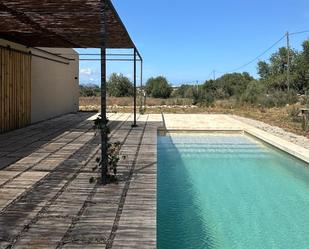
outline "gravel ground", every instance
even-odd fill
[[[289,132],[286,131],[281,128],[274,126],[272,126],[263,122],[251,119],[238,116],[234,115],[233,118],[234,118],[249,125],[251,125],[257,128],[261,129],[277,136],[281,138],[296,144],[303,147],[307,149],[309,149],[309,139],[303,136],[300,136],[293,133]]]

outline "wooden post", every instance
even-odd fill
[[[290,91],[290,43],[289,32],[286,33],[287,43],[287,90]]]

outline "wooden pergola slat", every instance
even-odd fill
[[[101,42],[101,21],[100,0],[50,0],[46,1],[30,0],[8,0],[0,2],[0,37],[26,45],[30,47],[73,47],[100,48]],[[111,2],[107,0],[106,5],[106,43],[106,48],[134,48],[135,46]]]

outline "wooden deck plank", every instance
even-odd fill
[[[157,129],[161,124],[161,122],[149,122],[149,123],[145,130],[145,134],[142,141],[141,146],[136,162],[136,164],[129,191],[128,192],[115,239],[113,244],[113,248],[156,248],[156,158],[157,160],[156,147]]]
[[[89,183],[89,178],[95,174],[91,170],[96,163],[95,159],[99,152],[99,136],[94,137],[94,133],[89,115],[81,114],[71,114],[60,117],[5,134],[0,135],[0,165],[6,163],[5,169],[0,170],[0,206],[4,208],[0,212],[0,248],[11,246],[15,248],[142,248],[155,248],[156,242],[156,144],[157,128],[161,123],[160,115],[144,115],[138,117],[139,128],[131,128],[133,117],[129,114],[113,114],[109,117],[113,128],[111,141],[122,141],[121,154],[127,156],[119,162],[119,183],[103,186]]]

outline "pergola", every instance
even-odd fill
[[[133,59],[129,60],[134,62],[134,122],[133,126],[136,126],[136,83],[137,55],[141,63],[141,75],[142,73],[142,58],[110,0],[46,0],[42,1],[34,0],[2,0],[0,4],[0,37],[4,39],[31,47],[74,48],[99,48],[101,51],[100,57],[101,67],[101,146],[102,168],[102,180],[103,184],[107,184],[107,169],[108,165],[107,150],[107,134],[106,95],[106,63],[107,59],[106,49],[133,49]]]

